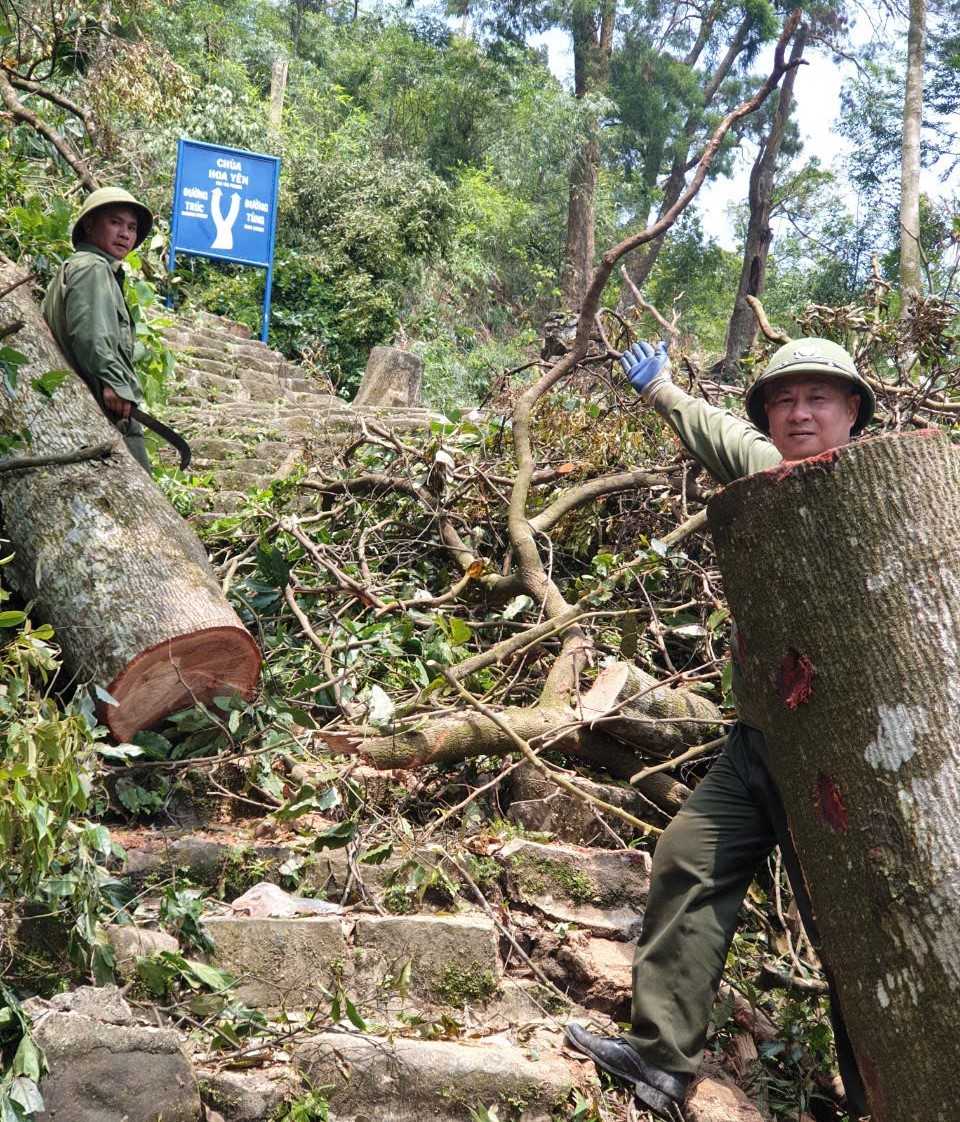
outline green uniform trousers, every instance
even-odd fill
[[[760,731],[738,722],[729,734],[722,754],[658,841],[653,861],[647,907],[633,965],[632,1026],[624,1038],[649,1061],[671,1073],[692,1076],[700,1067],[708,1023],[736,926],[739,909],[757,869],[778,843],[807,934],[815,947],[820,942],[798,860],[788,828],[782,801],[768,767],[769,751]],[[868,1113],[864,1090],[828,972],[838,1062],[853,1119]]]

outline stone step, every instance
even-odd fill
[[[504,1040],[455,1041],[373,1036],[351,1032],[321,1033],[294,1046],[294,1059],[312,1085],[326,1087],[324,1094],[331,1106],[331,1119],[342,1122],[420,1122],[469,1122],[496,1108],[495,1118],[542,1122],[572,1116],[571,1092],[582,1079],[581,1066],[564,1060],[558,1046],[517,1047]]]
[[[387,1007],[394,996],[386,980],[407,977],[406,988],[418,1008],[446,1006],[455,1009],[489,1000],[498,994],[502,978],[495,925],[483,914],[438,916],[398,916],[354,915],[348,923],[341,917],[252,918],[238,915],[205,917],[203,927],[214,943],[213,961],[238,978],[237,997],[247,1005],[261,1010],[308,1009],[330,1003],[340,987],[351,996],[357,1008]]]
[[[220,332],[225,332],[245,341],[251,339],[252,335],[250,328],[246,325],[237,321],[206,311],[198,311],[187,322],[192,322],[201,327]]]
[[[284,361],[280,355],[266,349],[262,352],[249,353],[246,349],[242,351],[228,342],[221,346],[213,344],[199,345],[194,338],[189,343],[179,344],[172,348],[178,361],[188,365],[205,361],[211,361],[225,364],[234,369],[252,369],[265,373],[275,373],[284,365]]]

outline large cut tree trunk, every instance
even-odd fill
[[[867,441],[737,481],[710,500],[710,521],[740,638],[738,654],[745,674],[745,700],[770,742],[772,765],[784,801],[844,1015],[869,1095],[873,1122],[948,1122],[956,1117],[960,1090],[960,612],[960,517],[957,467],[953,450],[943,434],[924,432]]]
[[[234,690],[251,697],[260,671],[260,651],[224,597],[199,541],[128,452],[80,379],[71,374],[48,400],[30,385],[45,372],[68,369],[24,283],[0,297],[0,328],[22,320],[23,326],[5,340],[29,359],[20,371],[15,394],[0,386],[0,434],[7,437],[25,428],[31,433],[31,446],[6,453],[0,461],[0,496],[4,532],[15,558],[4,570],[35,616],[53,625],[67,671],[79,682],[92,682],[107,690],[118,704],[103,706],[103,719],[120,741],[157,724],[171,712]],[[70,456],[106,442],[114,446],[103,458],[12,469],[18,458]],[[0,256],[0,292],[24,276]]]

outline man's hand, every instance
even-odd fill
[[[670,379],[669,364],[665,342],[661,342],[654,348],[650,343],[644,341],[635,343],[619,357],[629,382],[636,391],[643,392],[658,375]]]
[[[133,403],[128,400],[121,397],[108,385],[103,382],[102,387],[103,405],[112,414],[118,417],[125,419],[129,417],[131,407]]]

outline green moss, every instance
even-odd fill
[[[537,985],[530,988],[530,996],[548,1013],[556,1015],[568,1012],[572,1008],[572,1003],[564,998],[559,994],[545,986]]]
[[[581,871],[564,862],[545,857],[529,858],[518,854],[510,859],[516,880],[522,891],[532,894],[560,893],[575,903],[588,904],[600,907],[608,907],[622,901],[624,893],[617,888],[604,893],[591,878]]]
[[[438,997],[446,1004],[455,1007],[461,1007],[469,1003],[488,1000],[496,993],[498,988],[494,973],[475,962],[465,967],[451,964],[445,967],[434,983],[433,988]]]
[[[499,863],[492,858],[470,855],[467,862],[468,872],[480,888],[492,886],[497,882],[501,871]]]

